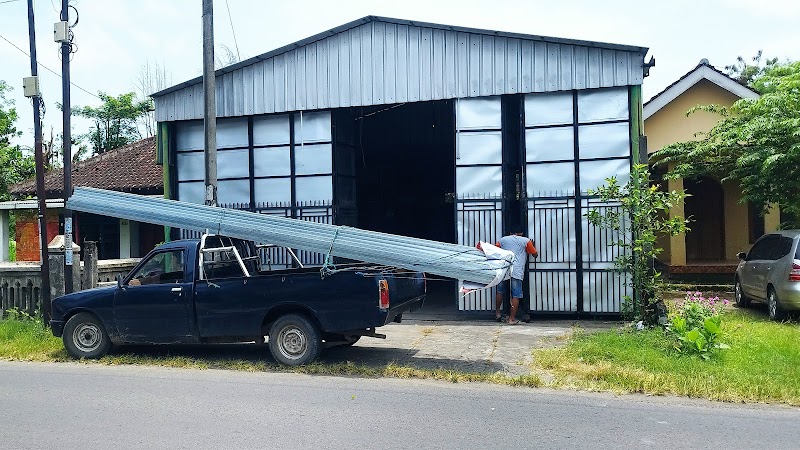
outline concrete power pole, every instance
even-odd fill
[[[65,205],[71,194],[72,189],[71,170],[71,106],[70,83],[70,55],[72,50],[71,35],[69,28],[69,0],[62,0],[61,21],[66,24],[67,33],[69,40],[61,41],[62,77],[63,129],[62,139],[63,149],[63,175],[64,179],[63,196]],[[73,254],[72,250],[73,240],[73,220],[72,211],[65,207],[64,212],[64,232],[65,260],[64,277],[66,294],[73,292]]]
[[[48,324],[51,316],[50,281],[50,274],[48,256],[48,241],[46,211],[46,196],[44,180],[44,159],[42,147],[42,138],[40,108],[41,96],[38,86],[38,67],[36,50],[33,0],[27,0],[31,67],[31,78],[26,80],[25,96],[32,98],[34,117],[36,184],[38,203],[38,216],[41,252],[41,297],[42,301],[41,308],[44,323]],[[28,80],[32,86],[28,88]]]
[[[216,137],[216,113],[215,90],[214,57],[213,12],[213,0],[203,0],[202,8],[203,44],[203,75],[204,105],[205,181],[205,205],[217,206],[217,160]]]

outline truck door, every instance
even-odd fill
[[[114,319],[122,339],[126,342],[170,343],[175,342],[190,342],[192,334],[189,323],[190,303],[192,299],[192,280],[186,278],[190,276],[185,269],[185,252],[181,250],[168,250],[152,253],[138,266],[117,291],[114,298]]]

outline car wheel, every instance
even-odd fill
[[[767,299],[768,301],[768,309],[769,319],[775,321],[780,321],[784,319],[785,313],[780,306],[779,301],[775,292],[774,288],[769,288]]]
[[[296,314],[288,314],[276,320],[270,329],[268,342],[271,353],[278,363],[294,366],[308,364],[317,359],[321,352],[321,344],[320,333],[315,325],[304,316]]]
[[[105,355],[111,346],[110,339],[104,327],[97,317],[89,313],[79,313],[69,319],[66,324],[63,333],[63,340],[65,348],[68,354],[75,358],[97,359]]]
[[[743,292],[740,280],[737,278],[735,282],[734,290],[736,306],[742,308],[749,306],[750,300]]]

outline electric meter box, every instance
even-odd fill
[[[33,97],[40,96],[39,83],[38,76],[32,76],[23,78],[23,91],[25,97]]]
[[[69,26],[67,21],[61,21],[54,24],[54,41],[60,43],[69,42]]]

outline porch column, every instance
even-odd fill
[[[686,234],[675,235],[670,237],[670,265],[679,265],[686,266]],[[670,219],[677,217],[685,218],[684,203],[682,202],[675,205],[670,209],[669,214]],[[670,179],[668,182],[668,191],[680,191],[684,190],[683,179]]]
[[[766,233],[772,232],[778,230],[780,225],[780,210],[777,204],[770,204],[767,212],[764,216],[764,229]]]
[[[131,258],[131,232],[130,221],[125,219],[120,219],[119,222],[120,231],[119,244],[119,257],[122,259]]]
[[[0,210],[0,262],[4,262],[9,261],[9,239],[10,215],[8,210]]]

